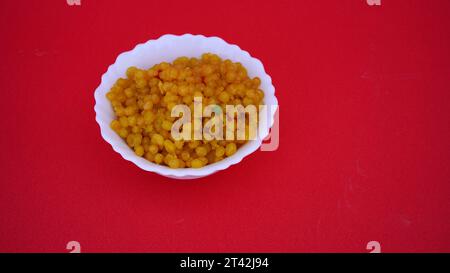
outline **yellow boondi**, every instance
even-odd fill
[[[233,155],[248,140],[181,140],[175,141],[171,134],[171,129],[174,122],[179,117],[171,117],[171,110],[176,105],[183,104],[194,110],[194,97],[202,97],[203,107],[210,105],[217,105],[221,107],[224,114],[226,105],[261,105],[264,97],[263,91],[259,89],[260,79],[256,77],[252,79],[248,77],[246,69],[239,63],[235,63],[229,60],[223,60],[215,54],[205,53],[199,58],[178,57],[173,63],[162,62],[146,70],[133,67],[127,68],[126,77],[118,79],[106,96],[112,105],[117,118],[111,122],[110,126],[134,150],[137,155],[157,164],[167,165],[171,168],[199,168]],[[203,124],[212,119],[204,116]],[[248,130],[246,130],[246,139],[248,139]],[[236,127],[232,133],[236,135]]]

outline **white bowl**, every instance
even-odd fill
[[[175,169],[153,163],[142,157],[137,156],[134,152],[109,126],[115,115],[110,103],[105,96],[118,78],[125,77],[127,68],[131,66],[147,69],[158,63],[164,62],[171,62],[180,56],[199,57],[204,53],[214,53],[224,59],[229,59],[235,62],[240,62],[247,70],[250,77],[259,77],[261,81],[260,89],[265,92],[264,104],[277,107],[278,103],[274,94],[275,90],[270,76],[266,74],[262,63],[258,59],[251,57],[247,51],[242,50],[237,46],[226,43],[223,39],[216,37],[207,37],[200,35],[185,34],[180,36],[169,34],[136,46],[133,50],[120,54],[117,58],[115,63],[111,65],[101,79],[101,83],[95,91],[95,103],[96,120],[100,127],[102,137],[125,159],[132,162],[142,169],[175,179],[193,179],[203,177],[225,169],[240,162],[246,156],[258,149],[261,145],[263,140],[268,134],[270,128],[273,124],[274,118],[272,112],[267,116],[260,116],[260,123],[268,124],[256,140],[251,140],[240,148],[235,154],[220,161],[198,169],[191,168]]]

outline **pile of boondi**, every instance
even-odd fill
[[[247,140],[202,140],[174,141],[171,135],[171,128],[177,117],[171,117],[171,110],[175,105],[182,104],[186,105],[193,109],[194,97],[202,97],[203,107],[213,104],[219,105],[225,114],[225,105],[253,105],[257,106],[262,103],[264,93],[259,89],[260,79],[256,77],[252,79],[248,77],[246,69],[239,63],[235,63],[229,60],[223,60],[215,54],[205,53],[199,58],[180,57],[172,63],[165,62],[155,65],[147,70],[131,67],[126,71],[127,79],[119,78],[106,96],[111,102],[117,118],[110,123],[111,128],[120,135],[138,156],[143,156],[148,160],[157,164],[163,164],[173,168],[200,168],[208,164],[214,163],[234,154]],[[203,118],[204,125],[210,118]]]

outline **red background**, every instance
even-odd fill
[[[140,1],[82,0],[82,7],[68,6],[65,0],[39,1],[0,0],[0,72],[1,77],[0,138],[2,149],[0,156],[0,252],[66,252],[66,243],[71,240],[80,241],[83,252],[262,252],[366,252],[367,241],[379,240],[383,252],[450,251],[450,109],[450,0],[383,1],[380,7],[368,6],[365,0],[339,1]],[[101,137],[95,118],[93,94],[101,76],[120,53],[131,49],[137,44],[168,33],[179,34],[190,33],[221,37],[230,43],[237,44],[262,61],[273,80],[280,106],[280,148],[274,152],[256,152],[239,164],[204,179],[189,181],[176,181],[143,171],[120,157]]]

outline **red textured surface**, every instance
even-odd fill
[[[325,251],[364,252],[368,241],[379,240],[383,252],[414,251],[450,251],[450,83],[450,0],[382,1],[382,7],[369,7],[365,0],[277,1],[138,1],[82,0],[82,7],[69,7],[64,0],[40,1],[0,0],[0,72],[1,77],[0,138],[2,149],[0,156],[0,252],[64,252],[67,241],[80,241],[83,252],[212,252],[231,251],[312,252]],[[93,93],[106,69],[121,52],[129,50],[139,43],[167,33],[190,33],[218,36],[248,51],[263,62],[268,73],[272,76],[280,106],[280,148],[275,152],[257,152],[236,166],[207,178],[195,181],[176,181],[143,171],[123,159],[102,139],[95,120]]]

